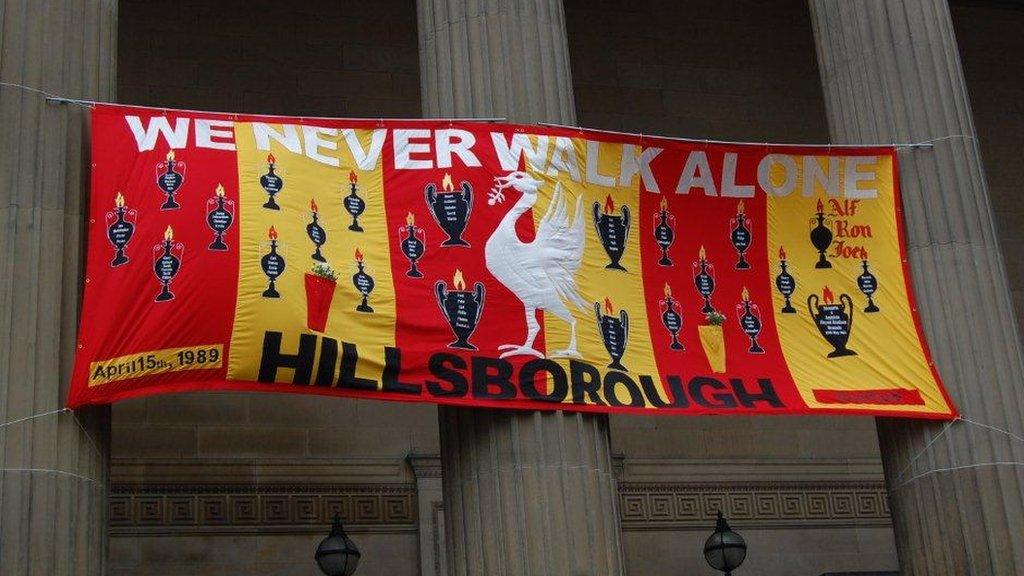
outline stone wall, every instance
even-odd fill
[[[365,556],[359,574],[419,575],[419,561],[439,546],[438,490],[426,498],[405,456],[438,452],[436,409],[425,405],[255,394],[191,394],[122,402],[113,408],[111,527],[111,574],[312,574],[311,556],[331,511],[343,506]],[[825,571],[896,569],[873,420],[866,418],[668,418],[612,417],[612,443],[623,459],[620,499],[628,568],[636,576],[682,569],[710,575],[699,554],[716,506],[723,506],[752,546],[747,568],[763,574],[818,574]],[[802,0],[780,2],[688,0],[565,0],[579,123],[608,129],[723,139],[824,142],[828,137],[806,3]],[[411,0],[269,3],[121,0],[118,91],[123,102],[190,108],[303,115],[416,117],[420,113],[415,7]],[[1020,316],[1024,314],[1023,209],[1011,199],[1023,174],[1019,158],[1024,142],[1024,65],[1011,56],[1021,51],[1022,10],[965,2],[954,10],[999,226]]]

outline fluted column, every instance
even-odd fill
[[[73,98],[112,100],[116,81],[116,0],[100,0],[19,2],[0,0],[0,83],[0,150],[0,416],[2,423],[58,409],[64,405],[75,346],[78,307],[82,279],[88,171],[88,109],[77,105],[47,104],[43,94],[7,84],[18,84]],[[106,545],[107,410],[80,413],[82,428],[69,413],[60,413],[11,424],[0,430],[0,573],[5,576],[68,575],[101,576],[105,571]]]
[[[810,4],[830,128],[834,143],[934,141],[934,148],[901,151],[900,177],[907,226],[911,272],[924,326],[937,366],[953,399],[965,418],[1024,437],[1024,371],[1019,341],[960,60],[946,0],[811,0]],[[902,573],[908,576],[1024,575],[1024,443],[1002,432],[967,422],[957,422],[945,430],[945,424],[880,418],[878,426]]]
[[[448,565],[455,576],[620,575],[624,573],[617,515],[617,497],[610,454],[607,416],[577,413],[501,411],[443,407],[439,410]],[[429,117],[507,117],[509,121],[575,123],[575,114],[563,10],[561,0],[419,0],[418,5],[423,114]]]

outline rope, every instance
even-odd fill
[[[39,468],[0,468],[0,473],[14,472],[21,473],[51,473],[70,477],[76,479],[94,484],[101,488],[105,488],[105,485],[100,481],[96,479],[82,475],[62,470]]]

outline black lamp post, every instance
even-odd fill
[[[319,545],[315,554],[316,562],[323,573],[327,576],[350,576],[356,571],[361,555],[355,544],[345,533],[341,521],[340,515],[335,515],[333,521],[331,532]]]
[[[743,538],[731,530],[721,511],[719,509],[715,532],[708,538],[704,546],[704,552],[705,558],[709,565],[716,570],[723,572],[726,576],[730,576],[732,571],[742,564],[746,556],[747,546]]]

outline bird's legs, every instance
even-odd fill
[[[577,320],[573,317],[571,315],[568,321],[570,328],[570,339],[568,347],[562,350],[552,353],[550,357],[561,357],[580,358],[581,356],[577,349],[576,340],[576,326]]]
[[[536,308],[526,308],[526,320],[528,331],[526,340],[523,345],[506,344],[498,346],[498,350],[503,351],[499,357],[504,358],[511,356],[522,355],[530,355],[542,358],[543,354],[533,348],[534,341],[540,329],[539,323],[536,318]]]

